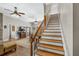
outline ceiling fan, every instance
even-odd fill
[[[4,9],[9,11],[13,12],[9,14],[13,15],[15,14],[19,16],[25,15],[25,13],[19,12],[17,11],[17,7],[14,7],[14,11],[8,10],[10,9]]]

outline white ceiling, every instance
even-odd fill
[[[16,7],[18,8],[18,11],[26,13],[25,14],[25,15],[21,17],[19,17],[17,18],[20,19],[27,22],[31,22],[35,21],[35,19],[39,20],[43,20],[44,12],[44,8],[43,3],[0,3],[0,11],[6,15],[8,14],[11,18],[12,17],[14,16],[11,16],[9,11],[8,10],[4,10],[4,9],[8,9],[13,11],[15,6]],[[15,17],[16,19],[17,17]]]

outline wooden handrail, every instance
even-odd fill
[[[41,27],[44,22],[43,20],[42,22],[39,26],[35,34],[33,39],[35,39],[35,38],[37,35]]]
[[[34,42],[37,35],[42,26],[44,22],[43,20],[42,23],[41,23],[36,31],[37,32],[33,35],[34,34],[31,34],[30,39],[30,54],[32,57],[33,52],[32,47],[33,49],[32,43]]]

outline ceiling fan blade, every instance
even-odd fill
[[[17,7],[14,7],[14,11],[12,11],[8,9],[4,8],[6,9],[3,9],[11,12],[13,13],[9,13],[12,15],[15,14],[19,16],[24,15],[25,15],[25,13],[19,12],[17,11]]]
[[[22,16],[18,13],[15,13],[19,16]]]
[[[25,15],[25,13],[19,12],[17,13],[24,15]]]

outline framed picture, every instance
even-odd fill
[[[15,26],[12,26],[12,31],[15,31]]]

